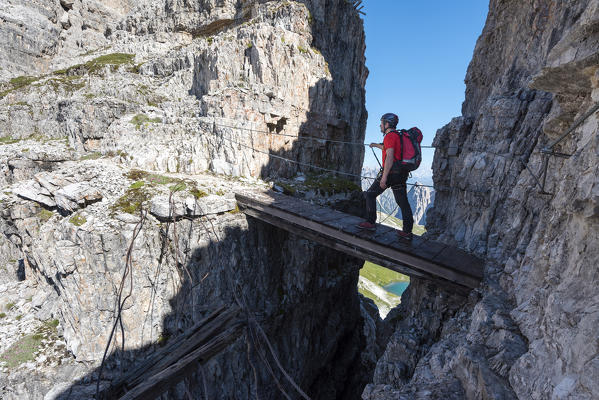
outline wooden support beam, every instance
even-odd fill
[[[144,399],[156,397],[171,386],[184,378],[188,372],[178,367],[174,369],[177,374],[164,374],[163,372],[176,365],[181,366],[180,361],[193,354],[196,361],[206,361],[221,350],[238,336],[242,323],[238,318],[239,311],[238,307],[230,307],[220,306],[207,316],[183,334],[176,337],[164,348],[159,350],[144,360],[139,365],[117,380],[99,394],[101,399],[129,398]],[[138,398],[136,393],[141,393]],[[190,362],[184,365],[189,366]],[[153,383],[148,383],[149,379]]]
[[[199,348],[190,353],[165,369],[148,377],[139,385],[120,398],[122,400],[142,400],[153,399],[159,396],[171,387],[195,371],[194,366],[198,363],[204,363],[222,351],[240,335],[241,331],[241,323],[240,323],[219,334],[211,338],[211,340]]]

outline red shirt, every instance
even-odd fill
[[[400,159],[401,153],[400,143],[401,143],[399,135],[395,131],[391,131],[385,135],[383,145],[384,147],[382,156],[383,164],[382,162],[383,167],[385,166],[386,150],[390,148],[395,148],[394,157],[394,161]]]

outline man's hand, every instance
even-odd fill
[[[385,177],[383,177],[380,182],[380,186],[382,189],[386,189],[387,187],[387,182],[386,184],[387,178]]]
[[[370,143],[369,147],[372,148],[376,148],[383,149],[383,145],[382,145],[378,143]]]

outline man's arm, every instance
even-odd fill
[[[384,148],[383,144],[375,143],[370,143],[369,147],[374,148],[372,147],[377,148],[383,150],[384,150]]]
[[[386,150],[386,156],[385,163],[381,180],[380,185],[382,189],[386,189],[387,187],[387,179],[390,171],[391,171],[394,160],[394,148],[390,148]]]

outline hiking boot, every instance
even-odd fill
[[[413,237],[413,235],[411,232],[397,231],[398,237],[401,239],[409,241],[412,241]]]
[[[370,231],[375,231],[376,229],[376,225],[366,221],[363,222],[356,225],[359,228]]]

